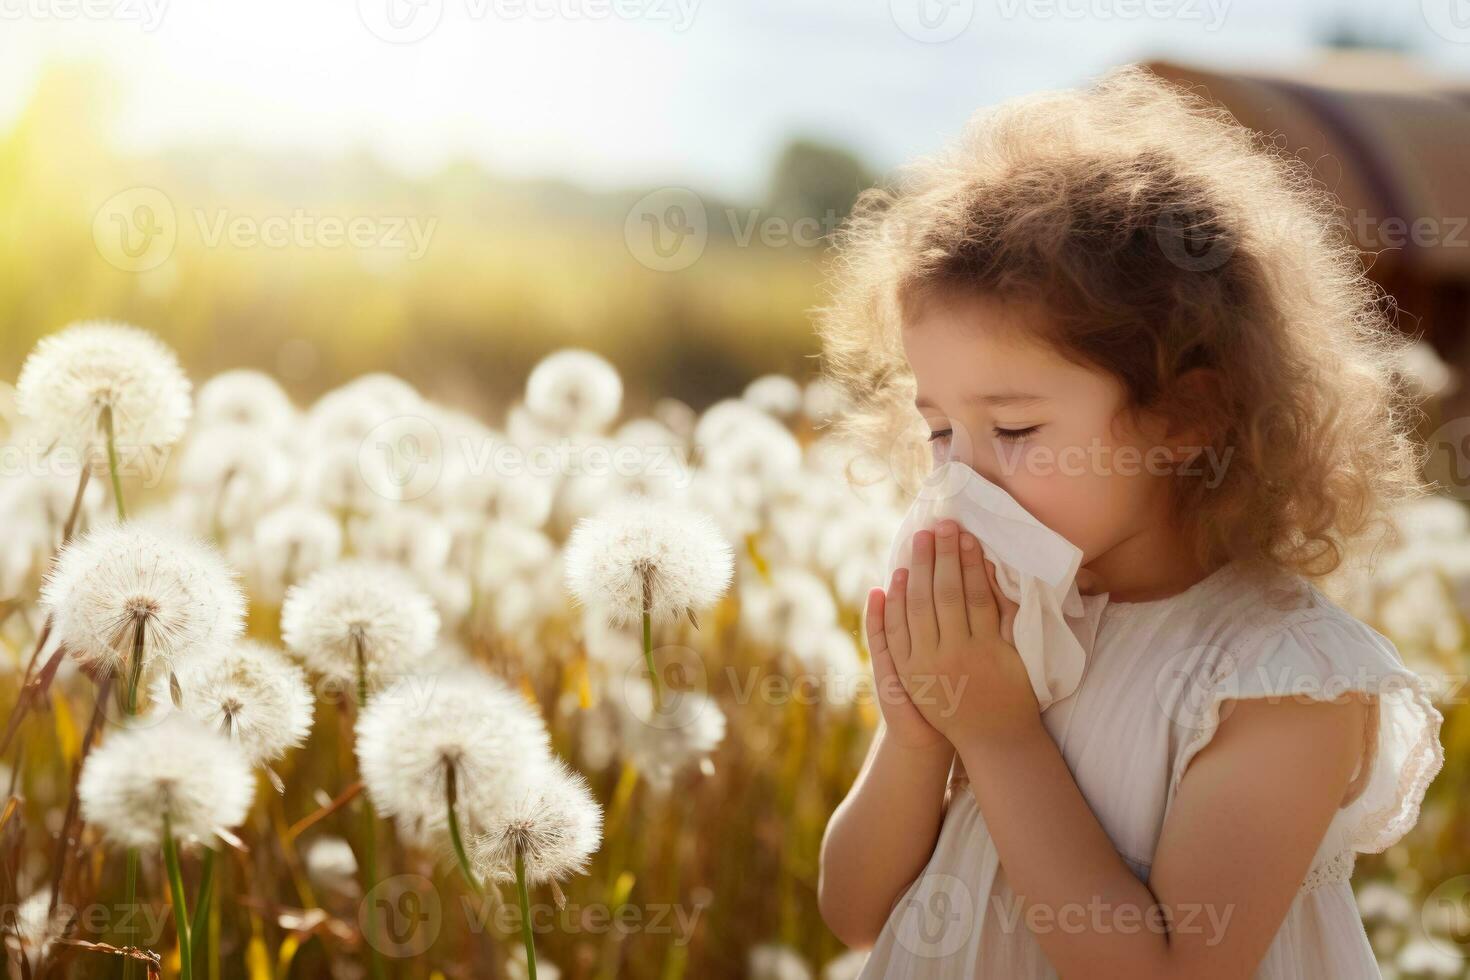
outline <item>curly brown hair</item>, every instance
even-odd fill
[[[1041,93],[978,112],[956,143],[903,169],[893,186],[866,191],[836,238],[827,303],[817,310],[824,374],[851,397],[837,429],[900,467],[901,483],[922,476],[922,436],[912,404],[914,382],[902,349],[902,324],[936,294],[977,291],[1041,304],[1048,314],[1047,341],[1065,357],[1112,373],[1125,387],[1128,411],[1146,409],[1203,423],[1215,452],[1229,463],[1219,484],[1176,474],[1173,501],[1201,562],[1209,568],[1234,559],[1318,578],[1333,572],[1374,527],[1390,530],[1389,510],[1427,490],[1420,478],[1426,450],[1413,434],[1420,413],[1411,387],[1395,367],[1412,340],[1395,329],[1395,304],[1368,278],[1333,196],[1314,180],[1306,164],[1235,122],[1225,109],[1132,64],[1111,71],[1087,88]],[[1209,390],[1174,382],[1192,368],[1211,369]]]

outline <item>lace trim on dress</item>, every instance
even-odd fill
[[[1350,881],[1355,866],[1356,852],[1351,848],[1346,848],[1310,870],[1304,880],[1300,892],[1309,892],[1331,883]]]
[[[1412,802],[1401,810],[1391,805],[1360,826],[1356,849],[1371,853],[1379,853],[1398,840],[1417,823],[1423,796],[1443,766],[1444,752],[1439,736],[1443,720],[1431,697],[1431,681],[1416,673],[1402,675],[1408,680],[1415,709],[1426,722],[1419,727],[1419,734],[1402,767],[1398,784],[1399,799]]]

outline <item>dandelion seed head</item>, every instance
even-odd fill
[[[803,402],[803,391],[798,382],[787,376],[779,374],[769,374],[753,379],[742,392],[742,398],[760,410],[780,419],[793,417],[801,410]]]
[[[725,398],[711,405],[700,415],[693,431],[693,440],[696,447],[706,453],[713,447],[734,438],[738,438],[741,432],[752,426],[765,426],[773,423],[768,416],[749,402],[739,398]]]
[[[370,516],[358,516],[349,520],[348,533],[355,553],[363,557],[400,565],[420,575],[440,569],[447,563],[452,543],[450,530],[436,514],[412,504],[386,508]]]
[[[753,980],[811,980],[812,973],[805,960],[794,950],[787,946],[774,944],[757,944],[748,950],[749,977]]]
[[[867,961],[869,954],[867,950],[848,950],[827,963],[823,968],[821,974],[822,980],[855,980],[860,974]]]
[[[603,431],[616,417],[621,408],[624,387],[616,368],[602,356],[587,350],[568,347],[548,355],[533,368],[527,380],[524,404],[541,422],[559,433],[595,433]]]
[[[517,690],[475,666],[407,676],[373,697],[356,723],[356,749],[364,785],[378,812],[394,818],[408,839],[427,844],[442,836],[447,823],[447,767],[454,766],[459,813],[467,826],[475,826],[484,801],[500,799],[519,768],[538,764],[550,754],[550,737],[540,716]]]
[[[307,873],[312,882],[320,887],[347,890],[354,882],[358,869],[356,857],[350,845],[341,837],[325,835],[314,839],[307,848],[304,857]]]
[[[796,480],[800,472],[803,459],[801,447],[792,433],[765,413],[758,413],[743,426],[726,434],[720,441],[704,447],[704,466],[723,477],[748,478],[764,489],[778,489]]]
[[[115,445],[124,449],[151,451],[165,448],[178,441],[191,414],[191,384],[184,374],[173,351],[148,332],[129,325],[107,321],[82,322],[41,339],[26,360],[17,383],[16,396],[19,413],[30,420],[42,437],[103,462],[99,450],[106,444],[101,422],[104,410],[110,413]]]
[[[523,947],[517,947],[509,953],[506,964],[506,973],[509,980],[529,980],[529,971],[527,963],[526,953]],[[558,967],[544,958],[541,952],[536,951],[536,963],[538,980],[560,980],[562,973]]]
[[[806,569],[784,564],[772,570],[769,582],[754,576],[741,580],[741,628],[755,641],[780,650],[789,650],[793,644],[793,637],[804,631],[829,627],[836,621],[837,607],[830,588],[826,582]]]
[[[252,765],[266,764],[281,758],[288,750],[302,744],[310,730],[314,704],[303,670],[270,645],[246,638],[212,654],[190,659],[174,673],[182,696],[182,707],[174,708],[170,692],[170,680],[166,676],[156,679],[153,701],[160,711],[181,710],[210,728],[225,734],[239,746]]]
[[[279,441],[266,430],[255,426],[218,425],[197,430],[185,445],[180,461],[178,475],[181,498],[197,501],[199,530],[207,532],[217,523],[226,530],[248,525],[264,511],[284,498],[292,484],[294,463]]]
[[[33,968],[48,954],[53,943],[64,936],[68,927],[69,910],[60,904],[53,912],[50,905],[52,891],[48,884],[32,894],[14,910],[13,932],[30,961]]]
[[[256,522],[245,562],[257,597],[273,604],[280,603],[288,586],[308,578],[317,571],[337,562],[342,552],[342,532],[340,523],[326,510],[307,503],[287,503],[271,510]]]
[[[487,831],[474,838],[468,851],[476,874],[484,880],[516,881],[515,862],[518,853],[522,856],[527,884],[531,886],[584,873],[589,859],[601,843],[602,813],[584,778],[554,756],[540,765],[522,769],[504,804],[493,811]]]
[[[404,570],[392,565],[359,559],[342,562],[314,573],[309,579],[288,589],[281,611],[281,631],[284,644],[317,675],[344,683],[356,682],[360,662],[370,688],[378,686],[386,677],[410,671],[430,651],[439,630],[439,616],[433,604]]]
[[[375,428],[396,417],[421,415],[426,411],[424,399],[407,382],[386,373],[372,373],[358,378],[321,396],[309,409],[305,421],[305,436],[308,442],[317,446],[345,443],[355,451]]]
[[[298,413],[288,396],[275,379],[263,372],[246,369],[234,369],[217,374],[201,385],[197,395],[196,418],[200,427],[227,426],[243,426],[256,428],[278,435],[288,432],[296,422]]]
[[[580,604],[603,604],[616,624],[639,622],[646,607],[656,622],[683,617],[687,610],[704,608],[716,602],[728,587],[733,570],[733,552],[712,519],[697,512],[637,497],[610,505],[596,516],[579,522],[568,541],[565,552],[568,589]]]
[[[243,629],[244,601],[233,574],[210,545],[155,521],[141,520],[101,525],[64,547],[41,590],[41,606],[53,616],[56,636],[80,663],[107,671],[119,671],[131,661],[136,629],[143,630],[143,671],[160,662],[174,665],[186,656],[227,644]]]
[[[549,537],[540,531],[507,521],[496,521],[484,526],[480,540],[480,555],[476,570],[476,584],[483,593],[491,592],[553,560],[557,549]]]
[[[389,506],[401,500],[403,484],[395,477],[391,461],[381,452],[362,452],[362,440],[334,439],[317,443],[305,454],[300,479],[301,493],[305,499],[335,513],[378,515]]]
[[[641,678],[625,677],[619,696],[611,698],[617,718],[618,740],[623,754],[658,792],[668,792],[677,773],[691,766],[705,767],[711,755],[726,736],[725,714],[712,699],[696,691],[665,692],[662,708],[656,707],[651,686]]]
[[[77,788],[84,820],[100,828],[106,838],[118,847],[157,848],[162,841],[166,816],[173,836],[182,843],[208,842],[216,836],[216,830],[236,827],[244,821],[254,795],[255,779],[243,751],[226,737],[184,713],[172,713],[156,720],[115,731],[87,756]]]

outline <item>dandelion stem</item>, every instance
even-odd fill
[[[117,514],[119,521],[127,520],[121,488],[118,457],[116,447],[114,422],[111,405],[103,406],[100,419],[105,434],[109,471]]]
[[[376,845],[376,816],[370,800],[364,793],[362,801],[363,809],[363,859],[362,864],[364,901],[371,902],[371,892],[378,879]],[[386,974],[385,966],[377,939],[377,910],[369,904],[364,922],[364,941],[369,948],[371,976],[376,980],[381,980]],[[367,688],[365,656],[361,634],[354,633],[357,658],[357,707],[360,712],[367,704]]]
[[[180,977],[184,980],[192,980],[192,963],[189,919],[181,874],[177,843],[172,834],[170,820],[165,811],[163,849],[169,879],[180,957]]]
[[[523,943],[525,948],[528,980],[536,980],[537,973],[535,952],[531,922],[529,898],[526,877],[524,857],[521,848],[516,846],[515,865],[517,888],[521,917],[521,928]]]
[[[129,678],[126,699],[126,713],[130,716],[137,714],[137,690],[141,676],[141,672],[144,655],[144,630],[145,622],[144,618],[138,618],[135,623],[134,638],[131,659],[129,665]]]
[[[484,889],[473,873],[465,850],[462,835],[456,810],[457,794],[456,767],[452,761],[446,759],[446,789],[448,820],[448,826],[460,872],[476,895],[484,895]]]
[[[124,911],[130,922],[135,914],[139,860],[139,850],[135,847],[129,847],[126,853],[126,887]],[[135,973],[131,959],[125,959],[123,965],[123,980],[129,980]],[[133,928],[130,924],[125,931],[124,945],[135,945],[132,941]]]
[[[190,928],[191,943],[202,934],[204,935],[204,963],[209,963],[212,959],[210,947],[212,937],[208,925],[212,901],[213,872],[216,854],[212,848],[206,848],[202,860],[201,874],[196,902],[196,907]]]
[[[663,703],[660,675],[655,665],[652,649],[651,628],[651,614],[649,610],[645,609],[642,614],[642,626],[643,652],[654,696],[654,709],[661,711]]]

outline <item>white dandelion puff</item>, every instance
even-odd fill
[[[754,576],[742,580],[740,591],[741,613],[740,627],[755,641],[782,651],[791,651],[797,636],[810,630],[830,627],[837,619],[837,607],[830,588],[825,581],[803,568],[785,565],[772,570],[769,582]]]
[[[274,648],[258,640],[240,640],[219,652],[189,660],[175,674],[181,704],[176,708],[231,738],[243,751],[253,766],[268,764],[284,756],[288,750],[301,745],[311,729],[314,702],[303,671]],[[172,708],[171,681],[159,677],[153,699],[163,712]]]
[[[733,552],[710,517],[666,503],[631,497],[610,505],[596,517],[584,519],[574,530],[564,552],[567,585],[577,601],[585,605],[598,604],[607,610],[613,625],[641,622],[644,657],[656,702],[662,698],[662,684],[653,653],[651,624],[685,615],[697,625],[695,610],[714,603],[728,587],[733,569]]]
[[[523,863],[525,884],[531,886],[556,881],[585,872],[588,860],[601,844],[602,812],[583,777],[554,756],[539,766],[525,766],[504,805],[494,809],[487,831],[473,838],[470,848],[475,871],[482,879],[506,882],[517,881],[517,859]]]
[[[728,587],[733,569],[733,551],[711,518],[693,511],[635,498],[613,504],[596,517],[583,520],[574,530],[566,546],[567,584],[578,603],[603,605],[616,625],[639,622],[646,611],[654,621],[672,620],[715,603]]]
[[[869,954],[867,950],[848,950],[827,963],[823,968],[821,974],[822,980],[855,980],[860,974],[867,961]]]
[[[381,452],[363,452],[361,441],[337,439],[320,442],[305,454],[300,479],[301,492],[305,499],[333,512],[353,515],[376,514],[402,499],[403,485],[393,471],[391,460]]]
[[[454,773],[457,813],[466,826],[477,827],[484,801],[503,798],[517,770],[549,757],[550,741],[544,722],[522,695],[501,680],[473,666],[405,677],[373,698],[356,723],[356,749],[364,785],[376,811],[394,818],[406,838],[421,845],[432,844],[447,828],[450,769]]]
[[[33,967],[46,957],[53,943],[65,935],[72,912],[65,907],[59,906],[53,910],[51,906],[51,887],[45,886],[32,894],[14,910],[13,933]]]
[[[713,700],[697,691],[686,690],[665,699],[662,705],[656,705],[651,686],[641,678],[625,677],[620,698],[611,698],[617,718],[618,743],[626,760],[632,763],[657,792],[666,792],[671,788],[674,777],[686,768],[697,767],[706,772],[712,771],[710,757],[725,737],[727,724],[725,714]]]
[[[348,537],[355,555],[400,565],[421,576],[443,568],[449,557],[452,541],[450,529],[436,514],[417,506],[404,505],[385,509],[369,517],[353,517],[348,524]]]
[[[766,491],[777,490],[798,479],[803,459],[801,446],[792,433],[778,422],[763,413],[758,413],[739,428],[728,432],[719,441],[702,446],[704,466],[725,478],[748,479]]]
[[[273,509],[258,520],[249,543],[247,567],[257,598],[279,605],[288,587],[311,576],[315,572],[337,562],[342,554],[343,538],[341,524],[326,510],[309,504],[289,503]]]
[[[172,350],[151,334],[134,326],[104,321],[79,323],[42,339],[27,358],[17,383],[17,405],[21,415],[31,420],[46,439],[100,461],[110,428],[115,447],[147,452],[167,448],[179,439],[191,414],[191,385]]]
[[[506,973],[509,980],[530,980],[530,974],[527,964],[527,955],[524,950],[518,948],[511,953],[507,959],[506,966]],[[535,957],[537,976],[537,980],[559,980],[562,975],[560,969],[552,963],[542,958],[541,954],[537,953]]]
[[[752,380],[742,392],[742,398],[757,408],[777,418],[786,419],[794,416],[801,410],[803,403],[803,392],[798,382],[787,376],[779,374],[767,374]]]
[[[738,437],[741,432],[752,426],[764,426],[772,424],[770,417],[749,402],[738,398],[727,398],[710,405],[699,417],[692,434],[695,446],[702,452],[706,452],[712,447]]]
[[[117,730],[87,756],[77,788],[84,820],[98,827],[109,841],[120,847],[159,847],[164,841],[165,820],[174,839],[184,843],[213,841],[219,830],[237,827],[245,818],[253,799],[255,783],[250,765],[242,751],[226,737],[187,715],[175,712],[151,724]]]
[[[317,886],[340,891],[349,891],[355,883],[358,867],[356,856],[347,841],[340,837],[327,835],[314,839],[306,850],[304,859],[309,879]]]
[[[537,363],[528,376],[524,404],[540,420],[558,433],[595,433],[603,431],[616,417],[621,408],[623,389],[621,378],[615,367],[603,357],[588,350],[569,348],[552,353]]]
[[[297,409],[276,380],[263,372],[246,369],[227,370],[214,376],[200,386],[196,401],[196,421],[202,427],[212,427],[217,425],[254,427],[278,435],[288,432],[297,419]]]
[[[268,431],[258,427],[234,425],[198,429],[185,445],[179,464],[178,479],[181,493],[196,501],[204,520],[200,531],[231,530],[249,525],[257,517],[284,497],[291,486],[295,464],[281,445]]]
[[[340,682],[354,681],[371,690],[386,677],[410,671],[430,651],[439,630],[439,618],[432,601],[417,588],[408,574],[393,565],[353,559],[322,570],[288,590],[281,611],[281,631],[284,644],[316,674]]]
[[[233,641],[243,628],[244,602],[233,573],[210,545],[155,522],[146,520],[104,525],[69,543],[60,553],[41,593],[41,605],[52,615],[57,638],[81,663],[106,671],[132,670],[138,678],[157,662],[173,665],[183,657]]]
[[[346,444],[355,452],[374,429],[393,418],[423,415],[426,410],[424,400],[407,382],[386,373],[375,373],[362,376],[321,396],[308,410],[305,421],[305,439],[316,446],[338,443]]]
[[[774,944],[759,944],[750,948],[747,955],[749,968],[748,975],[752,980],[811,980],[812,973],[805,960],[794,950],[787,946]]]

